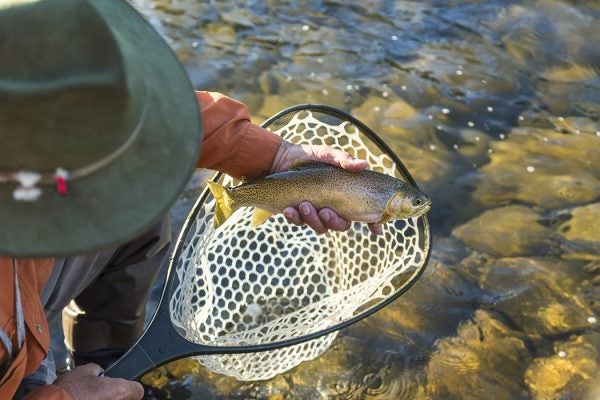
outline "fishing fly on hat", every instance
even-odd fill
[[[201,133],[199,110],[192,86],[183,68],[159,34],[126,1],[86,0],[8,0],[0,2],[0,212],[0,255],[25,256],[40,256],[82,253],[125,241],[148,228],[164,214],[183,188],[193,170],[199,149]]]

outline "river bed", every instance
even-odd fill
[[[348,111],[374,129],[397,153],[433,204],[429,216],[433,234],[433,251],[426,273],[409,292],[380,312],[342,331],[331,348],[318,358],[268,381],[244,382],[210,372],[193,360],[182,360],[156,370],[143,379],[161,399],[600,399],[600,45],[600,3],[596,1],[385,1],[254,0],[250,1],[134,0],[134,4],[164,36],[187,69],[196,88],[222,92],[247,104],[257,124],[283,108],[300,103],[322,103]],[[174,219],[181,221],[203,182],[198,178],[173,210]]]

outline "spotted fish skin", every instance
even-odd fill
[[[270,215],[280,213],[288,206],[297,207],[302,201],[309,201],[318,209],[326,207],[333,209],[342,217],[348,220],[372,223],[383,223],[390,220],[407,218],[420,215],[428,211],[431,203],[428,197],[412,186],[394,177],[373,171],[351,172],[329,164],[314,162],[305,162],[286,171],[247,181],[233,188],[225,188],[213,182],[209,182],[209,187],[217,201],[215,212],[215,226],[219,226],[236,210],[243,207],[254,207],[258,209],[255,213],[253,224],[258,225],[266,220]]]

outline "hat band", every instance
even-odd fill
[[[125,142],[114,151],[105,157],[85,166],[71,171],[58,167],[54,173],[43,173],[23,170],[21,171],[4,171],[0,170],[0,183],[18,183],[17,187],[13,192],[14,199],[18,201],[36,201],[42,193],[41,189],[36,185],[43,185],[56,184],[58,193],[63,196],[67,194],[67,189],[66,182],[90,175],[102,169],[119,157],[132,145],[139,135],[144,122],[148,107],[148,101],[145,86],[142,80],[142,97],[143,107],[135,127]]]

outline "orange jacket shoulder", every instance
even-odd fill
[[[282,140],[280,136],[251,123],[249,111],[244,104],[218,93],[200,91],[196,93],[202,115],[203,135],[202,146],[197,167],[212,169],[226,173],[237,178],[250,178],[267,175],[269,171],[273,160]]]

